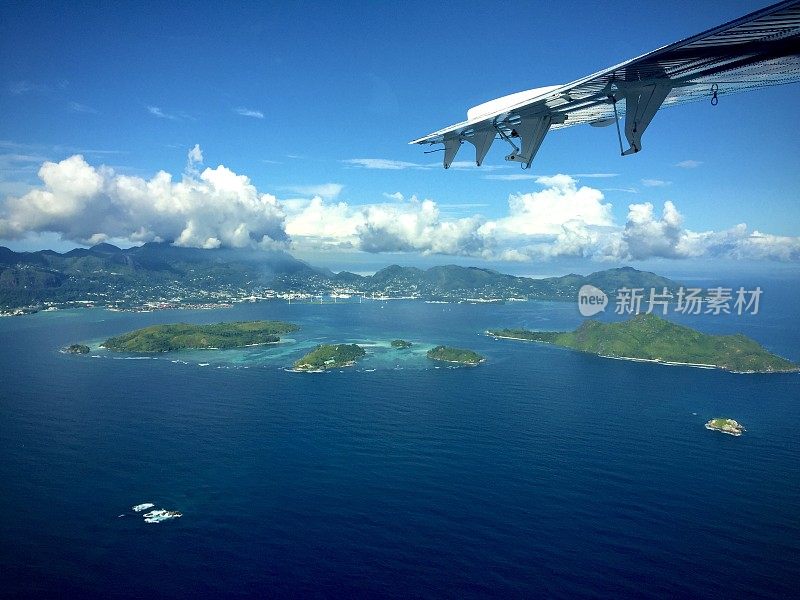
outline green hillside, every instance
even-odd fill
[[[313,350],[294,363],[294,368],[302,370],[316,370],[336,368],[347,366],[351,366],[357,359],[363,357],[366,353],[363,348],[355,344],[323,344],[318,346]]]
[[[103,343],[103,347],[113,351],[140,352],[162,352],[186,349],[216,348],[221,349],[273,343],[279,341],[279,335],[299,330],[295,324],[278,321],[251,321],[249,322],[234,322],[205,325],[197,325],[182,323],[151,326],[108,339]]]
[[[434,360],[448,362],[472,365],[476,365],[486,360],[480,355],[472,350],[441,346],[441,345],[432,349],[427,352],[427,357]]]
[[[543,342],[605,356],[708,365],[734,371],[779,372],[800,370],[800,366],[769,352],[753,340],[743,335],[709,335],[668,321],[653,315],[638,315],[625,322],[605,324],[595,320],[587,320],[573,332],[542,332],[514,329],[501,329],[488,331],[491,336]]]

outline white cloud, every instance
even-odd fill
[[[665,187],[671,185],[672,182],[656,179],[645,178],[641,180],[642,185],[646,187]]]
[[[410,162],[377,158],[354,158],[340,161],[349,166],[378,170],[394,170],[417,169],[428,169],[433,167],[430,165],[426,165]]]
[[[683,217],[672,202],[666,201],[660,216],[656,216],[652,203],[631,204],[623,231],[611,235],[600,253],[607,258],[618,260],[642,260],[655,257],[672,259],[705,258],[794,261],[800,260],[800,238],[765,234],[755,230],[751,232],[745,224],[739,224],[727,230],[719,231],[694,232],[683,227]]]
[[[195,144],[195,146],[188,151],[187,156],[186,173],[194,177],[199,176],[199,166],[203,164],[204,157],[199,144]]]
[[[635,188],[633,187],[628,187],[624,188],[603,188],[603,191],[614,191],[618,192],[631,193],[635,194],[640,192]]]
[[[160,107],[151,105],[146,107],[147,111],[152,115],[161,118],[171,120],[178,120],[178,116],[176,115],[165,113]]]
[[[387,198],[393,200],[400,202],[403,202],[405,199],[404,195],[401,192],[397,191],[399,192],[390,193],[384,192],[382,195]]]
[[[179,245],[212,248],[286,245],[301,251],[351,250],[475,256],[490,260],[544,260],[567,257],[622,261],[655,258],[717,258],[800,261],[800,238],[764,233],[739,224],[725,230],[697,232],[685,227],[684,219],[673,202],[665,202],[659,210],[651,202],[630,203],[624,225],[614,222],[612,206],[599,189],[579,184],[573,176],[559,175],[536,178],[539,190],[509,195],[507,214],[497,218],[463,215],[467,210],[486,206],[476,202],[441,203],[396,192],[377,203],[353,205],[337,200],[344,186],[336,183],[291,188],[306,197],[279,201],[274,195],[259,192],[247,177],[222,166],[204,169],[202,149],[197,144],[188,152],[186,169],[178,181],[162,170],[150,178],[121,174],[106,166],[93,167],[79,154],[58,162],[43,161],[38,171],[41,184],[0,202],[0,239],[20,239],[31,233],[57,233],[65,240],[88,244],[115,238],[135,242],[167,240]],[[39,155],[5,154],[0,157],[12,170],[39,163]]]
[[[436,203],[430,200],[419,201],[414,197],[404,203],[380,204],[352,207],[344,203],[328,203],[317,197],[295,212],[287,215],[286,230],[295,244],[319,249],[327,247],[353,248],[371,252],[420,252],[426,254],[436,253],[456,255],[474,255],[480,253],[484,245],[477,231],[480,221],[474,218],[445,220],[441,218]]]
[[[318,247],[329,245],[334,246],[355,247],[357,243],[357,230],[363,223],[363,216],[359,211],[353,210],[344,202],[334,204],[326,202],[318,196],[296,208],[294,212],[288,216],[286,223],[286,232],[296,243],[301,239],[307,246]]]
[[[683,220],[672,201],[667,201],[664,205],[661,217],[657,219],[654,215],[654,206],[650,203],[630,204],[626,225],[621,237],[626,244],[628,253],[633,259],[641,259],[656,256],[676,258],[683,254],[687,254],[688,250],[682,240],[684,233],[682,227]]]
[[[696,168],[703,164],[701,161],[694,160],[688,159],[690,160],[684,160],[677,163],[674,166],[681,168],[685,168],[689,169]]]
[[[612,225],[611,204],[604,202],[603,194],[599,190],[585,186],[578,187],[575,179],[566,175],[556,175],[548,177],[539,177],[536,182],[545,187],[542,191],[522,194],[513,194],[509,196],[509,216],[492,222],[492,227],[506,235],[527,236],[546,234],[551,235],[560,233],[565,225],[580,223],[584,225],[604,227]]]
[[[187,172],[180,182],[173,182],[171,174],[161,171],[150,179],[117,174],[108,167],[92,167],[79,154],[56,163],[46,161],[38,171],[42,185],[19,197],[8,197],[0,207],[0,238],[19,239],[29,232],[54,232],[71,241],[88,244],[112,238],[126,239],[132,242],[168,240],[180,245],[201,247],[269,245],[285,240],[282,209],[274,196],[259,193],[246,176],[238,175],[225,167],[207,168],[196,176]],[[199,147],[190,150],[189,165],[196,166],[202,157]]]
[[[246,108],[241,107],[234,109],[235,113],[242,116],[260,119],[264,119],[264,114],[260,111]]]

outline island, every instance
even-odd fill
[[[396,349],[406,349],[411,348],[413,344],[408,341],[400,339],[396,339],[391,341],[391,346]]]
[[[364,349],[356,344],[320,344],[313,350],[295,362],[293,366],[295,370],[317,372],[335,368],[346,367],[354,365],[357,359],[363,357],[366,353]]]
[[[735,436],[740,436],[745,431],[744,427],[735,420],[726,418],[715,418],[708,421],[705,425],[706,429],[718,431],[727,434]]]
[[[769,352],[755,341],[743,335],[710,335],[671,322],[651,314],[640,314],[624,322],[604,323],[594,320],[587,320],[572,332],[532,331],[521,329],[506,329],[488,330],[487,334],[494,337],[546,343],[607,357],[722,369],[735,372],[760,373],[793,372],[800,371],[800,365]]]
[[[86,345],[80,344],[72,344],[64,349],[64,352],[72,354],[88,354],[90,351],[90,347]]]
[[[133,352],[165,352],[188,349],[225,349],[260,345],[279,342],[279,335],[296,331],[300,328],[293,324],[279,321],[242,321],[200,325],[182,323],[172,324],[156,325],[133,331],[117,337],[113,337],[103,342],[102,347],[112,351]]]
[[[427,352],[427,357],[433,360],[475,366],[485,361],[485,358],[471,350],[444,346],[440,345],[432,349]]]

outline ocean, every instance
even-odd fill
[[[795,595],[800,567],[800,374],[757,375],[606,359],[547,346],[485,337],[488,327],[572,329],[582,321],[573,303],[429,304],[418,301],[376,301],[289,305],[276,301],[211,310],[126,313],[86,308],[0,319],[0,556],[3,597],[120,598],[344,598],[625,597],[785,598]],[[96,347],[104,338],[155,323],[282,319],[302,326],[279,345],[241,350],[184,352],[145,358],[94,351],[81,357],[58,352],[65,345],[82,341]],[[765,292],[759,316],[690,316],[679,320],[712,333],[744,332],[785,357],[800,362],[797,285],[776,281]],[[356,367],[317,374],[287,372],[293,361],[319,342],[359,342],[369,353]],[[424,350],[438,344],[470,347],[488,359],[476,368],[437,366],[425,358]],[[149,525],[130,507],[145,502],[183,513],[179,519]],[[706,430],[703,423],[716,416],[735,418],[748,430],[739,438]],[[394,337],[416,344],[408,353],[387,347]]]

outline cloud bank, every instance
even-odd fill
[[[90,166],[82,155],[74,155],[58,163],[44,162],[38,172],[42,185],[20,197],[8,197],[0,207],[0,239],[19,239],[29,232],[57,232],[64,238],[83,244],[93,244],[115,238],[133,242],[172,241],[177,245],[210,248],[223,246],[241,247],[285,241],[284,216],[275,196],[258,192],[246,176],[238,175],[222,165],[198,171],[203,157],[198,145],[189,152],[186,172],[180,181],[174,181],[169,173],[160,170],[152,179],[116,174],[111,168]]]
[[[370,252],[405,252],[479,257],[488,260],[532,261],[566,257],[608,261],[709,258],[792,261],[800,260],[800,238],[762,233],[739,223],[726,230],[697,232],[687,228],[677,206],[669,200],[659,208],[648,202],[629,204],[624,224],[615,221],[612,207],[601,190],[581,184],[568,174],[536,178],[537,191],[509,195],[505,215],[491,219],[479,214],[459,218],[435,201],[395,192],[373,203],[355,205],[339,199],[344,186],[334,183],[290,188],[304,197],[280,200],[275,195],[258,191],[247,176],[239,175],[222,165],[204,168],[202,151],[198,144],[189,151],[185,170],[178,181],[162,170],[149,179],[119,174],[107,166],[93,167],[79,154],[58,162],[44,162],[37,171],[42,184],[21,196],[9,196],[0,203],[0,240],[19,239],[36,232],[54,232],[76,243],[91,244],[115,238],[132,242],[171,241],[177,245],[200,247],[280,247],[303,251],[348,250]]]

